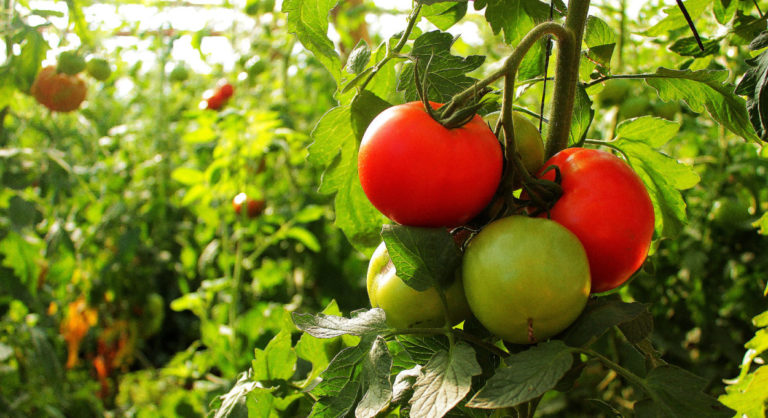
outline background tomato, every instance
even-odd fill
[[[471,240],[464,254],[462,272],[466,297],[472,312],[489,331],[509,342],[520,344],[529,344],[544,340],[561,332],[575,320],[585,307],[590,291],[590,278],[588,260],[584,249],[576,236],[555,222],[545,219],[522,216],[511,216],[492,222]]]
[[[500,144],[485,122],[477,114],[467,125],[454,129],[447,129],[429,116],[421,102],[411,102],[388,108],[377,116],[368,127],[363,137],[358,156],[359,175],[363,190],[373,205],[393,221],[405,225],[430,227],[463,225],[480,212],[489,202],[498,187],[502,170],[502,153]]]
[[[232,203],[234,211],[239,215],[241,212],[243,204],[247,205],[246,206],[247,214],[249,218],[254,218],[260,215],[264,210],[266,205],[264,200],[258,199],[249,198],[245,193],[240,193],[234,197]]]
[[[90,76],[97,80],[102,81],[108,79],[112,71],[110,67],[109,62],[102,58],[91,58],[86,65],[86,70]]]
[[[443,325],[445,316],[443,312],[443,306],[437,291],[433,288],[422,291],[418,291],[405,284],[396,274],[395,268],[389,257],[385,244],[382,242],[377,248],[370,261],[367,273],[367,289],[371,306],[375,308],[382,308],[386,313],[387,321],[390,326],[396,328],[425,327],[437,327]],[[470,313],[459,274],[445,291],[452,326],[469,317]]]
[[[57,72],[71,75],[75,75],[83,71],[86,67],[86,63],[84,59],[76,52],[72,51],[63,51],[58,57]]]
[[[87,89],[85,83],[80,77],[57,72],[56,66],[48,66],[40,71],[37,75],[30,91],[37,101],[53,111],[66,112],[72,111],[78,109],[85,98]]]
[[[218,94],[220,94],[225,100],[230,98],[234,93],[234,87],[228,82],[221,82],[218,88]]]
[[[169,75],[169,79],[173,82],[182,82],[188,79],[189,75],[189,71],[187,67],[183,64],[179,64],[173,68]]]
[[[544,162],[545,153],[543,141],[541,135],[536,126],[531,120],[519,112],[512,112],[515,142],[523,164],[529,172],[536,172]],[[485,116],[484,119],[493,130],[500,116],[500,112],[494,112]]]
[[[642,181],[628,164],[611,153],[595,149],[569,148],[558,153],[545,163],[544,168],[554,165],[559,167],[562,179],[563,194],[550,211],[551,219],[563,225],[575,234],[585,247],[589,259],[592,279],[592,291],[596,293],[611,290],[623,284],[643,263],[647,255],[654,229],[654,210],[648,193]],[[555,175],[553,169],[540,177],[553,180]]]
[[[602,106],[610,106],[622,103],[626,99],[628,98],[632,85],[632,81],[625,79],[612,79],[606,81],[605,85],[602,90],[598,94],[598,100]]]

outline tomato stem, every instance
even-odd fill
[[[550,115],[550,127],[545,147],[545,159],[549,158],[561,150],[567,147],[575,100],[576,87],[579,80],[579,66],[582,40],[586,26],[590,0],[573,0],[569,4],[565,25],[566,30],[569,35],[566,39],[559,39],[558,52],[553,100],[553,104]]]

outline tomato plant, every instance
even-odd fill
[[[87,88],[84,81],[78,76],[58,72],[56,66],[49,66],[42,69],[36,77],[30,91],[37,101],[53,111],[64,112],[69,112],[78,109],[86,96]]]
[[[544,164],[544,170],[551,166],[558,167],[562,180],[563,195],[548,213],[551,219],[563,225],[575,234],[583,244],[588,256],[592,281],[592,292],[597,293],[608,291],[622,285],[642,265],[648,253],[654,230],[654,209],[647,191],[642,181],[627,163],[607,151],[579,148],[569,148],[558,153]],[[555,179],[555,170],[549,170],[540,176],[551,180]]]
[[[480,116],[476,115],[466,124],[458,128],[448,129],[432,118],[420,101],[390,107],[382,112],[370,123],[363,137],[358,157],[359,178],[366,196],[379,211],[397,223],[412,226],[458,226],[470,220],[488,204],[500,181],[502,166],[501,145]],[[436,109],[440,105],[432,104]]]
[[[437,290],[433,287],[423,291],[418,291],[406,285],[396,273],[385,244],[382,242],[377,248],[372,257],[367,272],[367,291],[372,308],[380,308],[385,311],[388,324],[395,328],[426,327],[438,327],[444,324],[446,317],[445,310]],[[444,291],[447,303],[448,315],[452,326],[468,318],[470,314],[462,283],[461,276],[457,273],[456,277]]]
[[[590,291],[590,270],[585,250],[576,236],[565,228],[550,220],[520,216],[511,216],[496,221],[488,225],[470,241],[464,256],[462,269],[467,300],[473,313],[488,330],[507,341],[518,344],[530,344],[546,340],[567,328],[579,315],[585,307]]]

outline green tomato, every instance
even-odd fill
[[[603,89],[599,92],[597,97],[599,102],[605,107],[616,105],[625,101],[630,92],[632,84],[628,79],[612,79],[606,81]]]
[[[588,260],[584,248],[576,236],[564,227],[549,219],[520,216],[511,216],[492,222],[471,240],[464,254],[462,270],[466,297],[473,314],[492,333],[511,343],[529,344],[545,340],[561,332],[576,320],[585,307],[590,291],[590,277]]]
[[[77,53],[73,51],[64,51],[59,55],[58,59],[57,72],[66,74],[71,75],[75,75],[81,72],[86,68],[86,64],[84,59]]]
[[[95,79],[101,81],[108,79],[112,72],[109,62],[102,58],[92,58],[87,62],[86,66],[86,70],[89,75]]]
[[[187,68],[184,64],[180,64],[173,68],[173,69],[169,75],[169,79],[173,82],[182,82],[188,79],[189,75],[189,72]]]
[[[749,206],[740,200],[735,198],[723,198],[715,201],[710,212],[710,218],[714,224],[723,228],[734,229],[751,229],[752,218],[749,212]]]
[[[529,172],[534,173],[543,165],[545,157],[544,144],[541,136],[535,124],[528,118],[519,112],[512,112],[514,134],[516,146],[521,157],[523,164]],[[485,121],[494,129],[501,112],[494,112],[484,117]]]
[[[385,244],[382,242],[374,253],[370,261],[367,276],[367,289],[372,308],[382,308],[386,314],[387,322],[391,327],[398,328],[425,327],[438,327],[443,325],[445,320],[442,303],[439,295],[435,288],[430,288],[424,291],[418,291],[405,284],[396,274],[395,268],[389,257]],[[456,278],[445,290],[451,324],[454,325],[468,318],[470,311],[465,297],[461,279],[458,273]]]

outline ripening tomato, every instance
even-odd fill
[[[500,182],[502,170],[502,150],[497,138],[479,115],[475,115],[470,122],[458,128],[450,129],[444,127],[429,115],[421,102],[411,102],[388,108],[375,117],[366,130],[361,143],[358,158],[359,175],[363,191],[374,206],[392,220],[402,225],[428,227],[450,227],[464,224],[478,214],[491,200]],[[434,109],[442,105],[432,103]]]
[[[244,193],[240,193],[234,197],[232,203],[234,211],[239,215],[241,212],[243,204],[246,204],[247,216],[250,218],[254,218],[260,215],[264,210],[266,205],[264,200],[250,198]]]
[[[438,327],[444,324],[445,316],[442,302],[436,289],[432,288],[422,291],[417,291],[406,284],[396,274],[396,270],[390,258],[384,242],[383,241],[375,251],[370,261],[367,273],[367,290],[372,307],[384,309],[388,325],[395,328],[426,327]],[[457,274],[453,282],[444,290],[448,308],[448,315],[452,326],[470,317],[470,312],[465,296],[460,274]]]
[[[648,253],[654,230],[654,211],[650,197],[642,181],[629,165],[615,155],[601,150],[578,148],[569,148],[558,153],[545,163],[543,167],[558,166],[561,174],[563,194],[550,211],[551,219],[563,225],[575,234],[585,247],[589,260],[592,282],[592,292],[596,293],[608,291],[622,285],[642,265]],[[541,176],[552,181],[555,175],[554,169]]]
[[[545,156],[545,151],[542,138],[535,124],[528,118],[519,112],[512,112],[512,120],[514,133],[515,143],[522,162],[527,171],[533,173],[540,168],[544,162]],[[500,112],[495,112],[483,117],[492,129],[494,128],[500,116]]]
[[[85,82],[78,75],[71,75],[57,72],[56,66],[49,66],[44,68],[38,73],[30,91],[37,101],[53,111],[64,112],[68,112],[78,109],[85,98],[87,89]]]
[[[211,110],[220,110],[223,106],[226,101],[226,99],[217,92],[215,92],[206,99],[205,100],[205,108]]]
[[[544,340],[561,332],[576,320],[585,307],[590,291],[590,272],[585,250],[575,235],[562,226],[550,220],[523,216],[511,216],[491,222],[469,242],[463,258],[462,271],[465,294],[471,310],[480,323],[494,334],[509,342],[520,344],[529,344]]]

